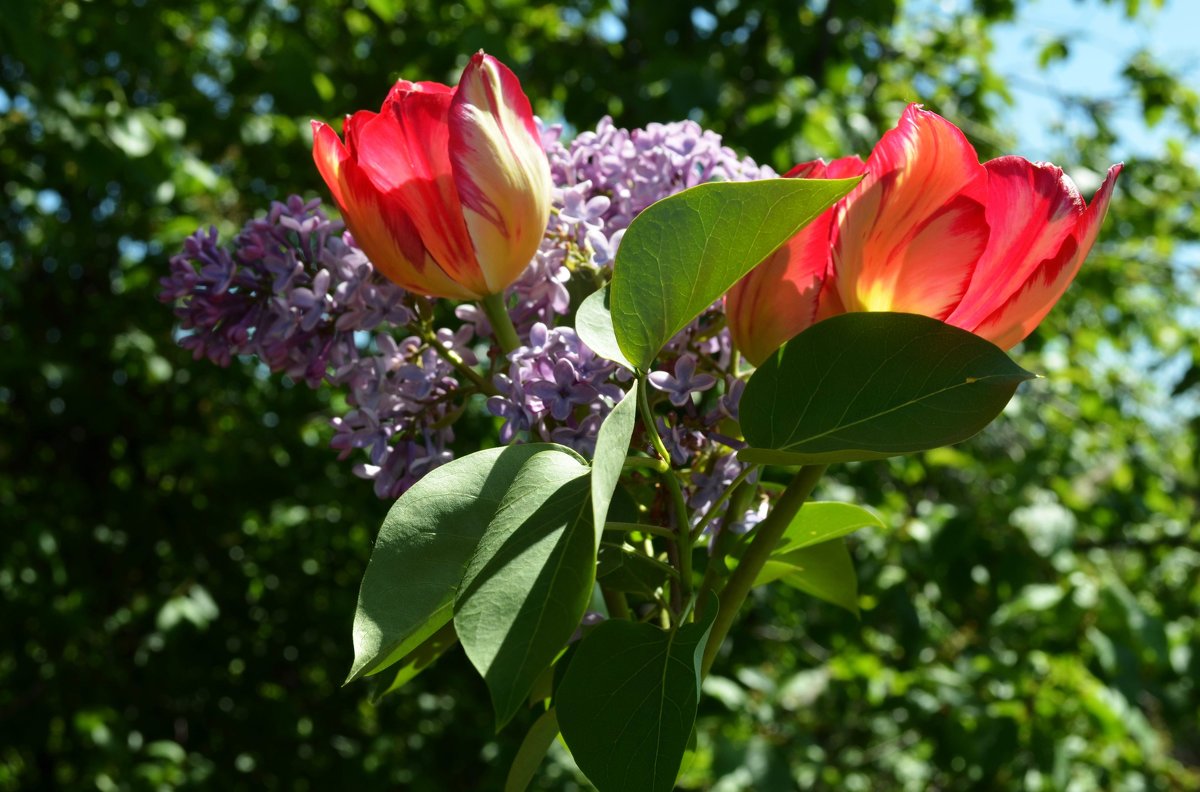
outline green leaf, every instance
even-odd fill
[[[756,585],[775,579],[821,599],[849,610],[857,616],[859,612],[857,602],[857,580],[852,560],[843,537],[819,544],[809,546],[770,558],[756,581]]]
[[[779,178],[759,181],[710,183],[690,188],[653,204],[634,219],[623,238],[615,262],[609,302],[615,337],[624,356],[639,370],[647,371],[660,350],[675,334],[718,299],[743,276],[858,183],[859,179],[813,180]]]
[[[669,575],[658,562],[640,553],[626,552],[621,546],[603,541],[599,549],[597,575],[605,588],[613,591],[642,594],[651,597]]]
[[[580,304],[575,317],[575,330],[581,341],[598,355],[631,370],[633,366],[626,358],[619,345],[616,338],[609,306],[610,296],[609,286],[606,285],[599,290],[586,297]]]
[[[527,733],[515,757],[506,780],[504,792],[523,792],[527,789],[543,759],[559,732],[555,709],[550,709],[541,715]]]
[[[432,664],[445,652],[457,645],[458,639],[452,623],[448,623],[418,647],[408,654],[396,668],[395,675],[391,682],[382,684],[370,696],[371,703],[377,703],[384,697],[398,690]]]
[[[715,599],[705,608],[706,620],[667,633],[650,624],[606,620],[581,641],[556,693],[559,724],[565,741],[578,765],[600,792],[623,792],[630,790],[665,792],[672,789],[693,728],[699,696],[701,658],[717,609]]]
[[[742,431],[750,447],[739,452],[739,459],[749,463],[795,465],[878,459],[957,443],[977,433],[1001,412],[1021,382],[1034,378],[989,341],[929,317],[902,313],[866,312],[834,316],[803,331],[767,360],[749,379],[740,406]]]
[[[355,657],[347,682],[378,672],[406,656],[450,621],[455,592],[479,541],[511,483],[526,460],[551,448],[574,455],[569,449],[551,444],[531,444],[479,451],[432,470],[396,501],[383,523],[361,585],[353,629]]]
[[[782,554],[842,537],[859,529],[870,527],[885,529],[882,521],[874,512],[850,503],[817,501],[805,503],[792,520],[773,553]]]
[[[531,457],[517,474],[470,561],[454,605],[454,624],[468,657],[487,683],[495,710],[497,727],[503,726],[521,708],[541,673],[550,665],[580,623],[591,597],[594,581],[597,542],[592,520],[589,468],[567,453],[551,449]]]
[[[592,465],[591,490],[593,509],[593,523],[596,530],[597,546],[607,518],[608,511],[628,454],[637,414],[638,382],[634,381],[625,395],[604,420],[598,432],[595,452]]]

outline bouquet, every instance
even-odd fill
[[[801,163],[783,176],[738,155],[692,121],[629,131],[606,119],[564,144],[560,128],[540,124],[512,71],[482,52],[472,56],[457,86],[400,80],[376,111],[348,116],[341,133],[313,122],[313,159],[343,219],[335,222],[316,202],[294,196],[247,225],[228,247],[210,230],[193,234],[163,280],[162,299],[176,307],[184,346],[222,366],[248,354],[293,379],[345,389],[349,411],[333,419],[333,445],[391,506],[362,581],[353,630],[355,657],[348,681],[387,672],[382,691],[393,691],[459,644],[488,686],[498,729],[528,706],[539,712],[511,769],[508,789],[523,789],[558,734],[587,778],[602,792],[672,789],[691,736],[700,690],[753,587],[788,585],[856,613],[857,587],[845,535],[881,523],[864,505],[809,500],[828,466],[918,452],[968,439],[999,415],[1020,384],[1034,378],[1005,353],[1032,332],[1070,284],[1096,238],[1122,166],[1114,165],[1089,203],[1059,167],[1009,156],[983,163],[957,126],[917,105],[910,105],[868,156]],[[463,449],[454,436],[460,418],[486,428]]]

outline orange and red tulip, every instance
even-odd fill
[[[314,159],[358,244],[379,271],[405,289],[429,296],[476,300],[501,292],[521,275],[539,247],[549,216],[552,193],[551,175],[529,103],[515,75],[496,59],[481,52],[472,57],[455,88],[437,83],[400,81],[391,89],[379,113],[360,111],[346,119],[344,144],[330,126],[314,120]]]
[[[733,340],[751,362],[760,363],[775,349],[817,320],[848,311],[894,311],[924,314],[975,333],[1007,350],[1029,335],[1066,290],[1092,246],[1106,212],[1121,165],[1113,165],[1089,206],[1060,167],[1008,155],[981,165],[975,151],[959,128],[939,116],[911,104],[904,112],[897,127],[884,135],[865,164],[866,177],[855,189],[736,286],[726,305]],[[807,163],[788,174],[832,178],[819,164]],[[854,175],[844,169],[837,176]]]

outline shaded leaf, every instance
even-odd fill
[[[557,691],[556,700],[560,728],[576,762],[600,792],[623,792],[630,790],[665,792],[673,788],[694,724],[700,688],[700,667],[702,655],[717,609],[715,601],[705,608],[706,620],[668,632],[649,624],[606,620],[581,641]]]
[[[928,317],[904,313],[866,312],[838,315],[812,326],[792,339],[751,376],[739,406],[743,433],[751,447],[738,452],[745,462],[792,465],[878,459],[960,442],[977,433],[1000,413],[1020,383],[1034,377],[1011,360],[1002,350],[982,338]]]
[[[400,689],[438,659],[444,653],[459,643],[452,623],[448,623],[402,659],[395,669],[395,675],[389,683],[381,684],[371,695],[371,703],[377,703],[384,697]]]
[[[515,757],[506,780],[504,792],[523,792],[527,789],[543,759],[559,732],[555,709],[550,709],[541,715],[527,733]]]

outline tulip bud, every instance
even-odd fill
[[[539,247],[549,216],[552,186],[549,168],[528,100],[514,74],[497,60],[480,52],[472,57],[456,88],[430,82],[399,81],[390,91],[379,113],[359,111],[345,121],[345,145],[328,125],[314,121],[314,159],[358,244],[380,272],[406,289],[429,296],[476,300],[500,293],[521,275]]]

